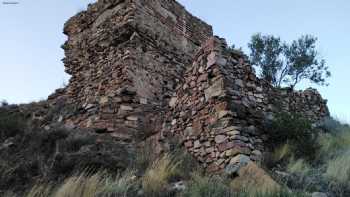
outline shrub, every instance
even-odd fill
[[[4,140],[8,138],[13,137],[24,132],[26,125],[25,119],[23,115],[20,113],[16,111],[11,111],[10,109],[0,108],[0,141]]]
[[[310,167],[308,163],[307,163],[302,159],[295,160],[292,158],[288,164],[287,167],[288,172],[292,173],[296,173],[300,174],[305,175],[310,171]]]
[[[61,142],[61,147],[67,152],[76,152],[80,150],[80,148],[86,145],[90,145],[96,142],[96,138],[95,136],[87,135],[74,135],[76,136],[71,136],[67,138]]]
[[[8,106],[10,104],[5,100],[1,100],[0,103],[0,107]]]
[[[296,158],[300,158],[303,157],[307,159],[312,160],[315,156],[316,151],[318,148],[316,130],[312,126],[311,122],[304,118],[300,114],[292,113],[293,114],[285,113],[280,113],[274,120],[266,125],[266,128],[269,135],[269,143],[272,149],[288,143],[291,147],[291,150]]]
[[[293,154],[291,145],[287,144],[280,145],[280,146],[275,148],[273,152],[272,157],[273,163],[282,161],[287,160],[292,157],[293,157]]]
[[[233,191],[226,185],[224,180],[218,177],[205,177],[198,174],[193,174],[193,179],[182,195],[184,197],[204,197],[202,196],[209,197],[228,197],[233,196]]]

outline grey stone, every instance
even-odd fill
[[[185,136],[192,136],[193,134],[193,127],[187,127],[184,132]]]
[[[232,176],[237,173],[240,168],[239,165],[232,164],[228,164],[230,165],[227,165],[224,171],[225,173],[226,174],[230,176]]]
[[[225,135],[217,135],[215,138],[215,142],[219,144],[225,142],[227,138]]]
[[[122,111],[133,111],[133,107],[126,105],[121,105],[120,108]]]
[[[320,192],[314,192],[313,194],[312,192],[312,197],[328,197],[328,195],[324,193]]]
[[[205,91],[205,98],[207,101],[212,98],[215,97],[216,97],[220,96],[224,94],[224,84],[222,79],[218,80],[212,85],[207,89]]]
[[[236,79],[235,81],[235,85],[239,86],[240,87],[244,87],[243,80],[239,79]]]
[[[236,156],[230,160],[230,164],[234,164],[245,165],[249,163],[251,161],[249,157],[245,155],[241,154],[240,154]]]
[[[201,147],[201,144],[199,140],[196,140],[194,143],[194,148],[196,149]]]

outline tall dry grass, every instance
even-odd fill
[[[98,172],[92,175],[85,173],[67,178],[64,183],[56,187],[52,185],[38,185],[33,187],[28,193],[25,197],[98,197],[126,197],[131,189],[135,184],[135,178],[132,172],[128,172],[120,176],[113,178],[107,174],[103,172]]]
[[[327,165],[327,169],[325,175],[325,176],[343,185],[348,183],[350,188],[350,151],[348,151],[343,154],[341,154],[328,162]]]
[[[181,161],[177,161],[175,157],[168,154],[165,154],[160,158],[154,161],[151,166],[147,169],[141,181],[142,181],[142,187],[146,195],[155,196],[160,193],[165,192],[167,184],[170,178],[174,176],[179,173],[178,168],[181,163]]]

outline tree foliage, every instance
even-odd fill
[[[320,58],[316,46],[317,38],[310,35],[305,35],[289,44],[285,42],[282,42],[280,38],[270,35],[255,34],[252,37],[251,41],[248,45],[251,51],[250,58],[252,64],[261,69],[261,77],[268,81],[276,87],[280,87],[283,85],[287,85],[294,88],[299,82],[305,79],[319,85],[327,85],[326,80],[331,74],[325,60]]]

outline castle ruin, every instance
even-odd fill
[[[254,161],[260,160],[264,151],[264,142],[269,135],[262,132],[261,128],[264,121],[272,118],[276,112],[281,111],[301,113],[315,122],[329,115],[327,104],[316,90],[294,91],[287,89],[277,89],[265,81],[258,78],[246,57],[242,52],[228,49],[225,40],[214,36],[212,27],[189,13],[185,8],[174,0],[101,0],[88,6],[87,11],[80,12],[65,24],[64,33],[68,36],[68,40],[62,47],[65,51],[64,65],[71,78],[67,87],[58,90],[48,98],[53,105],[62,100],[78,107],[80,112],[72,116],[63,117],[59,120],[70,126],[95,129],[96,132],[107,133],[117,141],[130,144],[136,144],[149,139],[162,147],[162,139],[171,134],[179,137],[184,147],[209,171],[220,171],[237,160],[237,156],[249,158]]]

